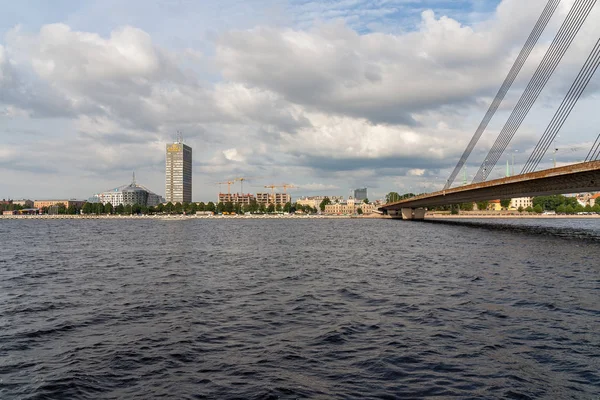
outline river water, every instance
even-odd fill
[[[418,398],[597,399],[600,395],[600,220],[518,220],[442,222],[349,219],[341,220],[139,220],[0,220],[0,399],[11,399],[236,398],[240,399],[353,398]]]

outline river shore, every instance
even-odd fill
[[[272,215],[264,214],[262,215],[154,215],[0,215],[0,220],[14,219],[25,220],[35,219],[40,220],[72,219],[77,220],[101,219],[110,220],[135,219],[166,220],[212,219],[321,219],[392,219],[392,217],[378,214],[360,215],[300,215],[296,214],[290,215]],[[457,215],[453,215],[446,213],[427,213],[424,218],[430,220],[445,219],[600,219],[600,215],[570,215],[548,214],[536,214],[490,213],[464,212]]]

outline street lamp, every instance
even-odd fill
[[[556,148],[555,148],[553,152],[553,163],[555,169],[556,167],[556,152],[560,149]]]

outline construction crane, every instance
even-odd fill
[[[286,190],[289,188],[296,188],[296,186],[292,184],[284,184],[280,187],[283,187],[284,193],[286,193]]]
[[[230,190],[230,186],[235,183],[235,179],[234,181],[219,182],[215,183],[219,185],[226,184],[228,185],[228,195],[232,194],[231,193]],[[221,185],[219,191],[221,192]]]
[[[283,188],[283,191],[285,195],[288,188],[296,188],[296,186],[291,184],[283,184],[281,185],[267,185],[263,186],[266,188],[270,188],[271,190],[271,195],[272,203],[274,204],[276,203],[275,199],[274,190],[276,188]]]

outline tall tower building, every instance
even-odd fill
[[[166,145],[166,181],[165,197],[167,202],[176,203],[190,203],[192,200],[192,148],[184,144],[181,136],[179,136],[176,142]]]
[[[361,201],[367,199],[367,188],[359,188],[354,190],[354,198],[359,201]]]

